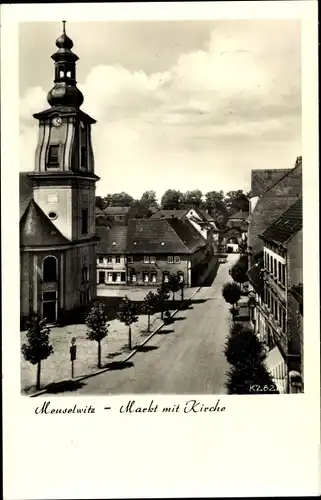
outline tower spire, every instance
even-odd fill
[[[79,108],[83,102],[84,99],[82,94],[76,85],[76,61],[78,60],[78,56],[72,52],[73,42],[66,34],[66,21],[62,21],[63,27],[63,31],[56,41],[56,45],[58,49],[55,54],[51,56],[55,63],[55,77],[54,81],[55,85],[52,90],[48,93],[47,100],[51,106],[64,106]]]

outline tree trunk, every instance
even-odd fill
[[[101,342],[99,339],[98,344],[98,368],[101,368]]]
[[[148,333],[150,333],[150,312],[148,315]]]
[[[37,365],[37,378],[36,389],[39,390],[40,390],[40,386],[41,370],[41,361],[39,361]]]
[[[129,348],[131,351],[132,347],[132,340],[131,329],[131,325],[129,325],[129,337],[128,342]]]
[[[163,320],[164,312],[164,305],[162,302],[161,307],[161,320]]]

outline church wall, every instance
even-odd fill
[[[21,252],[20,257],[20,315],[24,318],[29,316],[31,306],[30,301],[32,298],[32,279],[31,254],[28,252]]]
[[[52,187],[43,186],[34,188],[34,199],[47,216],[52,211],[57,213],[58,217],[52,221],[58,229],[66,238],[71,239],[72,236],[71,231],[72,207],[71,202],[72,192],[70,186],[62,186]]]

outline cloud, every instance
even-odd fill
[[[254,150],[259,160],[257,146],[267,140],[269,144],[288,143],[293,143],[292,163],[300,152],[295,149],[300,146],[301,123],[300,30],[297,22],[238,21],[225,26],[222,22],[209,36],[207,44],[203,49],[179,55],[175,64],[164,71],[147,75],[142,71],[131,71],[121,65],[100,65],[92,68],[85,82],[79,86],[85,97],[83,109],[97,119],[98,123],[92,128],[96,168],[101,180],[97,186],[99,194],[125,189],[137,197],[146,189],[155,189],[160,194],[169,187],[212,189],[225,189],[229,179],[224,177],[224,186],[217,182],[210,186],[206,177],[212,179],[212,172],[206,174],[206,168],[221,174],[224,169],[234,178],[230,182],[244,181],[245,172],[255,161]],[[27,90],[20,102],[22,158],[21,169],[29,170],[33,162],[32,156],[36,143],[36,124],[32,125],[31,114],[44,108],[45,91],[38,87]],[[236,159],[235,144],[243,142],[244,167],[242,174],[230,171]],[[280,161],[279,147],[275,146],[276,160],[274,166]]]

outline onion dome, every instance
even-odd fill
[[[47,99],[48,103],[52,106],[69,106],[79,108],[82,104],[84,100],[83,94],[81,92],[77,87],[73,85],[69,85],[65,82],[58,82],[48,94]]]
[[[47,96],[48,103],[52,106],[65,106],[79,108],[84,100],[83,95],[76,85],[76,61],[78,60],[78,56],[72,52],[73,42],[67,35],[65,29],[65,21],[63,21],[63,33],[56,41],[56,45],[58,48],[57,52],[51,56],[55,63],[55,73],[54,86]]]
[[[63,32],[61,36],[57,38],[56,42],[56,46],[60,49],[67,49],[71,50],[73,46],[73,42],[67,35],[65,29],[65,22],[67,21],[63,21]]]

